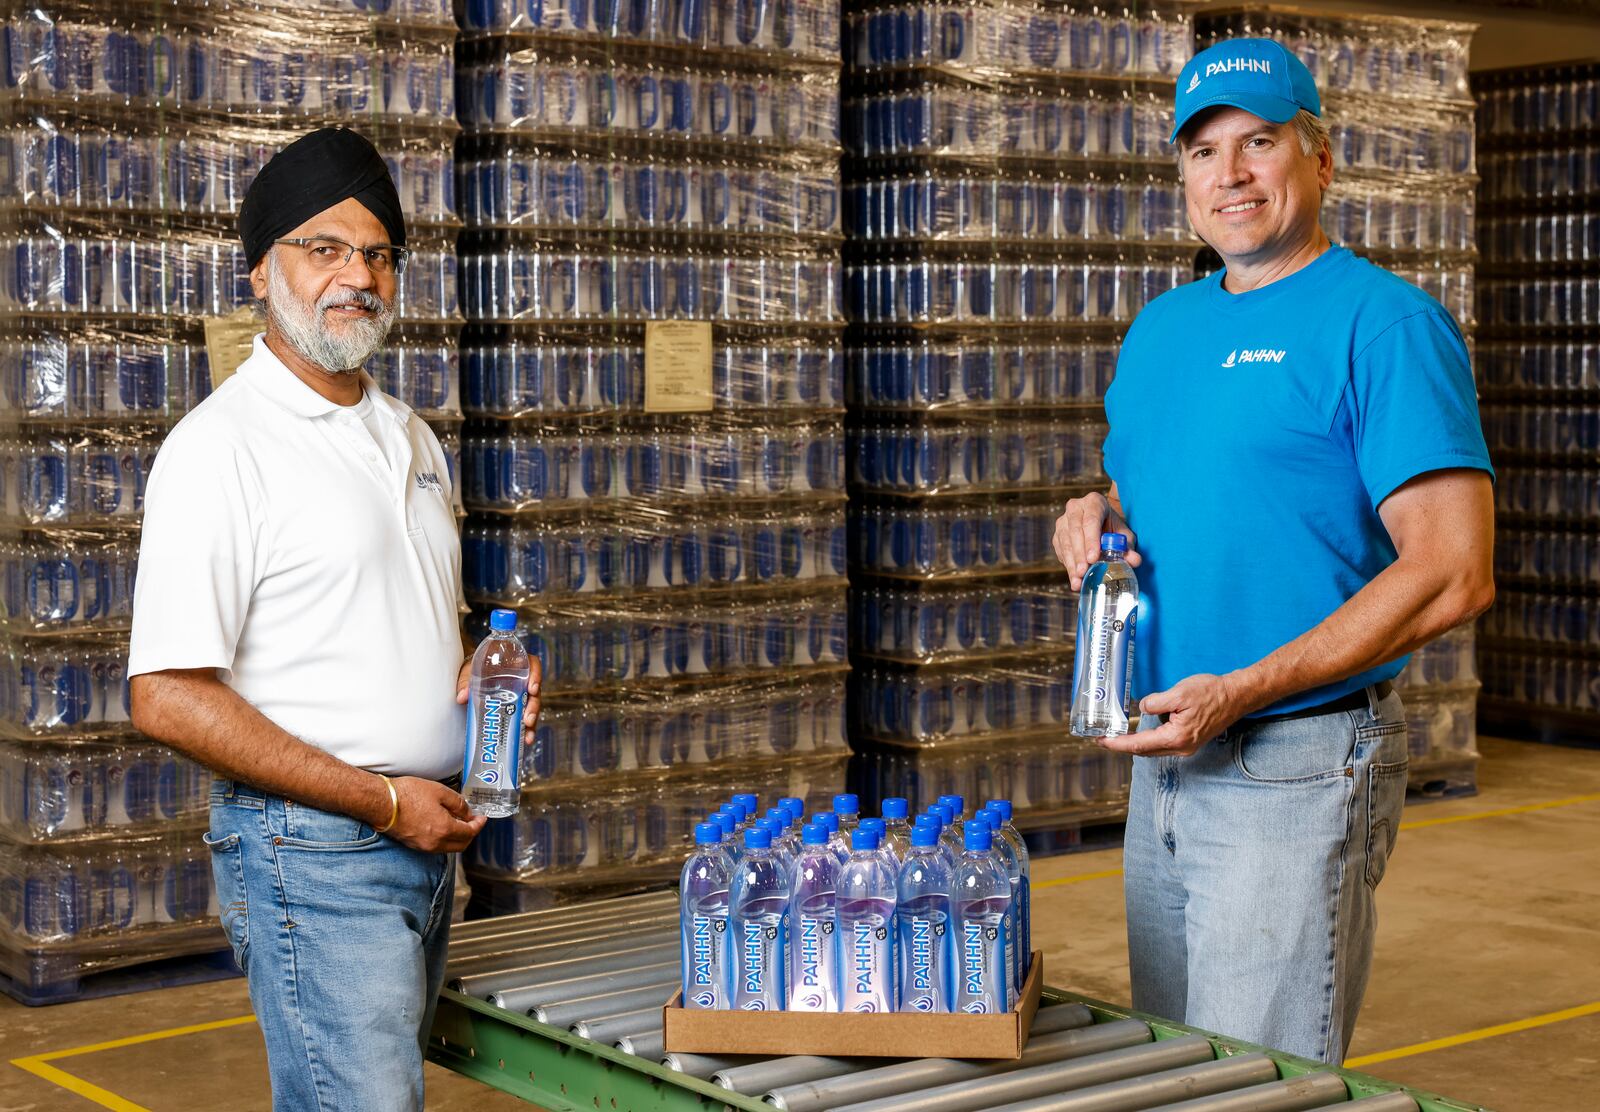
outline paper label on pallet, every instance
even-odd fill
[[[712,377],[713,344],[711,323],[690,321],[653,321],[645,325],[645,412],[653,413],[707,412],[713,409]]]
[[[207,356],[212,389],[214,390],[235,373],[237,369],[252,353],[254,336],[264,328],[251,306],[244,306],[223,317],[207,318],[204,323]]]

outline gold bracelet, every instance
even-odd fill
[[[382,834],[393,828],[398,818],[398,799],[396,790],[390,778],[382,774],[378,774],[387,787],[391,800],[391,814],[386,825],[376,829],[375,833]]]

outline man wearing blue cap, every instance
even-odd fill
[[[1126,532],[1142,589],[1135,668],[1141,698],[1140,732],[1104,742],[1136,759],[1124,859],[1134,1006],[1329,1063],[1342,1060],[1366,986],[1376,922],[1373,896],[1394,843],[1405,792],[1408,748],[1401,703],[1391,684],[1411,651],[1485,610],[1493,599],[1491,475],[1465,343],[1454,320],[1432,296],[1328,242],[1318,212],[1334,171],[1319,96],[1307,68],[1278,42],[1242,38],[1220,43],[1194,57],[1178,76],[1174,133],[1191,226],[1224,260],[1225,270],[1153,300],[1130,327],[1107,400],[1109,492],[1070,501],[1055,530],[1055,550],[1078,587],[1105,531]]]

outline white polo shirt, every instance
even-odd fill
[[[359,407],[337,406],[303,383],[256,336],[252,354],[233,376],[177,425],[161,447],[149,478],[135,594],[129,674],[208,667],[275,724],[350,764],[375,771],[441,779],[461,772],[466,712],[455,704],[455,683],[462,660],[460,550],[445,459],[434,433],[402,403],[380,392],[363,372],[362,383],[376,411],[364,425]]]

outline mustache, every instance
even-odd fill
[[[388,305],[379,297],[367,290],[345,288],[328,294],[318,300],[315,306],[319,312],[330,308],[348,305],[355,305],[368,311],[381,314],[387,311]]]

